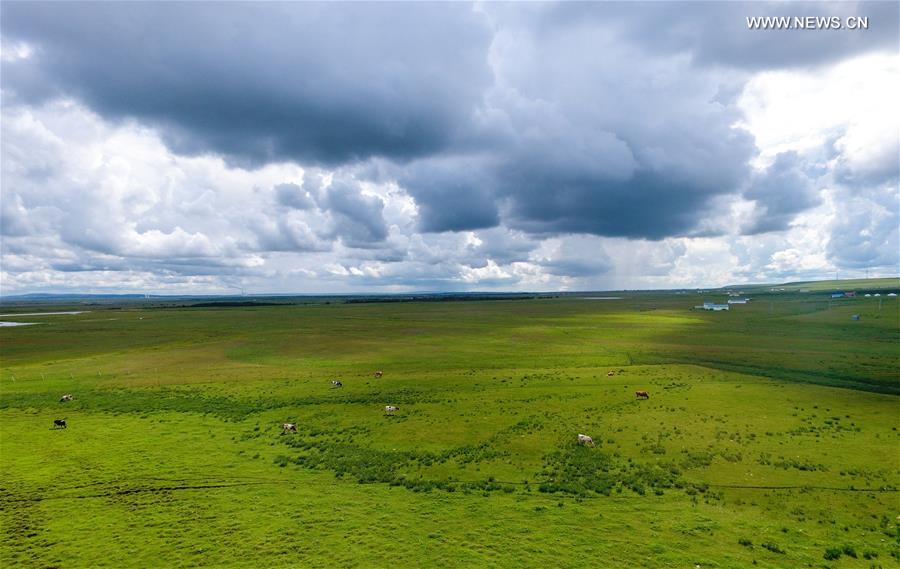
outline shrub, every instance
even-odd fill
[[[833,547],[825,550],[823,557],[827,560],[835,560],[840,558],[842,554],[842,550],[839,548]]]
[[[760,545],[764,548],[774,553],[779,554],[785,554],[785,551],[776,544],[772,542],[765,542]]]

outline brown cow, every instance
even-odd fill
[[[608,371],[607,376],[610,377],[615,376],[614,371]]]
[[[383,371],[379,370],[374,373],[374,377],[377,378],[381,378],[383,375]]]
[[[635,395],[637,399],[649,399],[649,393],[646,391],[637,391],[636,390]]]

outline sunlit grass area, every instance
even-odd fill
[[[896,298],[856,298],[834,303],[817,296],[767,295],[722,314],[692,310],[697,296],[643,293],[608,302],[569,298],[506,301],[331,304],[220,308],[97,307],[80,315],[27,317],[35,326],[2,329],[2,396],[0,400],[3,566],[442,566],[743,567],[896,566],[898,543],[898,309]],[[595,447],[576,445],[579,432],[592,436]],[[283,422],[297,423],[297,434],[281,434]],[[385,404],[400,407],[394,417],[384,414]],[[649,400],[635,399],[637,389],[649,391]],[[68,428],[51,428],[62,417]]]

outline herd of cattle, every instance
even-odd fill
[[[591,447],[595,446],[593,439],[589,436],[584,434],[577,434],[577,444]],[[288,434],[297,433],[297,427],[295,423],[282,423],[282,434]],[[400,408],[391,404],[384,407],[384,414],[387,416],[393,416]],[[649,399],[649,393],[644,390],[639,390],[634,392],[637,400]],[[67,428],[67,424],[65,419],[55,419],[53,422],[54,428]],[[74,396],[71,394],[63,394],[59,400],[61,403],[74,401]],[[335,379],[331,381],[332,388],[341,388],[344,384],[339,380]],[[383,377],[383,371],[379,370],[374,373],[374,378],[379,378]],[[615,372],[609,371],[606,376],[612,377]]]
[[[583,434],[577,434],[577,443],[580,445],[594,447],[595,444],[591,436]],[[297,433],[297,427],[295,423],[282,423],[282,434],[293,434]],[[384,407],[384,414],[387,416],[393,416],[400,408],[391,404]],[[644,390],[635,391],[635,398],[640,400],[649,399],[649,393]],[[335,379],[331,381],[332,388],[338,388],[343,387],[343,383],[339,380]],[[375,371],[374,377],[379,378],[383,377],[383,371]],[[613,371],[609,371],[606,377],[613,377],[616,373]]]

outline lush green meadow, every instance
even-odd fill
[[[3,317],[40,325],[0,329],[0,564],[4,567],[696,567],[897,567],[900,556],[900,404],[900,308],[895,297],[829,300],[827,294],[755,294],[752,302],[721,314],[690,309],[722,295],[627,293],[619,301],[560,298],[455,302],[342,303],[220,308],[97,306],[80,315]],[[579,432],[593,436],[595,448],[576,445]],[[282,422],[296,422],[299,433],[281,435]],[[56,418],[66,418],[68,429],[51,429]],[[395,417],[382,412],[388,403],[400,407]],[[648,390],[650,400],[635,400],[635,390]]]

